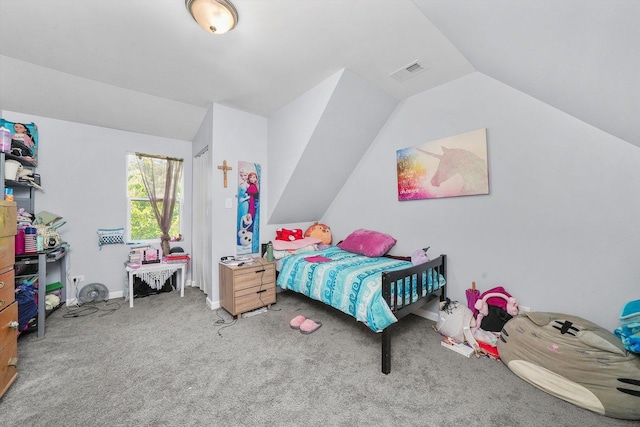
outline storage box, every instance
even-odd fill
[[[145,250],[143,253],[143,257],[142,264],[160,263],[161,259],[160,258],[159,250],[155,249],[150,249],[152,250]]]
[[[61,282],[56,282],[46,285],[46,293],[48,293],[58,289],[61,289],[63,286]]]
[[[627,329],[631,331],[631,335],[635,334],[640,332],[640,300],[636,300],[628,303],[624,306],[619,319],[622,327]]]
[[[0,127],[0,151],[7,153],[11,152],[11,133],[8,129],[4,127]]]

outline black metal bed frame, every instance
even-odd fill
[[[430,302],[439,296],[439,301],[444,301],[446,297],[446,284],[432,292],[427,294],[423,297],[420,292],[423,287],[428,285],[423,281],[427,280],[428,270],[434,269],[438,275],[442,275],[446,279],[446,255],[443,254],[431,261],[404,269],[386,272],[382,272],[382,295],[397,319],[397,322],[389,326],[382,331],[382,373],[389,374],[391,369],[391,343],[392,333],[401,319]],[[404,295],[405,287],[408,283],[418,288],[418,299],[414,302],[405,298],[400,301],[394,296],[399,294]],[[408,295],[414,294],[412,289],[409,289]],[[425,271],[427,275],[422,276]],[[396,288],[393,292],[391,288]]]

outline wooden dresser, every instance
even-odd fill
[[[234,316],[240,318],[240,314],[265,306],[269,307],[276,302],[275,264],[257,256],[252,264],[235,266],[219,263],[219,281],[221,306]]]
[[[18,305],[15,299],[14,269],[15,253],[15,237],[17,230],[17,208],[14,202],[0,200],[0,397],[2,397],[17,377],[17,348],[18,326]]]

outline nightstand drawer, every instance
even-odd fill
[[[263,294],[267,291],[271,289],[276,289],[273,283],[267,284],[256,286],[249,288],[245,288],[236,290],[234,294],[235,298],[238,298],[243,296],[252,294],[263,293]]]
[[[241,313],[249,311],[254,309],[272,304],[276,302],[276,294],[275,287],[271,287],[268,289],[263,289],[260,293],[258,288],[247,294],[239,296],[236,293],[235,304],[235,313]]]
[[[261,285],[275,282],[275,275],[272,266],[266,265],[258,268],[254,268],[243,270],[238,270],[234,272],[234,290],[239,290]]]

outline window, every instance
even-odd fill
[[[143,182],[137,159],[135,153],[127,153],[127,187],[128,209],[128,241],[159,241],[161,232],[159,227]],[[183,196],[182,191],[183,181],[181,180],[178,190],[178,194],[173,213],[171,226],[169,234],[172,239],[179,237],[181,233],[180,224]]]

